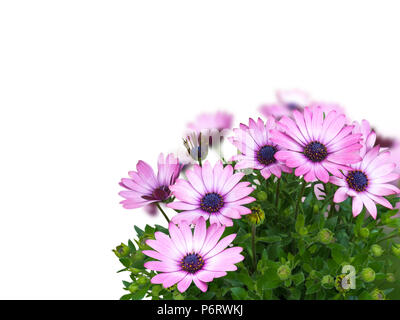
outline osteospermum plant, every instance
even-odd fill
[[[165,225],[147,225],[143,228],[135,227],[133,238],[126,243],[122,243],[113,250],[123,267],[119,272],[128,272],[130,277],[123,282],[124,300],[150,299],[350,299],[395,299],[400,297],[400,219],[398,215],[398,202],[399,162],[389,148],[380,146],[376,135],[367,121],[353,122],[344,113],[342,108],[325,104],[320,106],[313,102],[308,106],[304,102],[293,107],[288,102],[285,111],[274,116],[274,108],[262,110],[265,118],[252,119],[234,129],[230,137],[214,143],[208,137],[204,140],[202,129],[222,131],[231,128],[233,116],[226,113],[207,114],[190,123],[192,144],[185,141],[186,156],[159,155],[157,173],[145,161],[139,161],[135,171],[129,172],[129,177],[121,180],[122,206],[127,209],[150,208],[159,210],[165,218]],[[229,159],[212,148],[204,153],[201,147],[217,145],[221,142],[232,144],[238,152]],[[206,158],[212,151],[221,157],[213,163]]]

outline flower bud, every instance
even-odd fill
[[[300,228],[298,232],[301,236],[306,236],[308,233],[308,228],[304,226]]]
[[[392,251],[395,256],[400,258],[400,245],[394,244],[392,246]]]
[[[129,270],[131,273],[136,275],[140,273],[140,269],[134,268],[129,268]]]
[[[265,214],[261,207],[262,206],[256,205],[251,208],[251,213],[245,216],[248,221],[252,224],[259,225],[265,220]]]
[[[376,244],[375,244],[371,246],[371,252],[375,257],[379,257],[383,254],[384,250],[383,249],[380,245]]]
[[[288,265],[284,264],[286,265],[281,265],[277,270],[277,274],[280,280],[284,281],[288,279],[291,275],[291,269]]]
[[[337,291],[342,293],[350,290],[350,281],[349,277],[345,277],[348,275],[344,274],[340,274],[342,275],[338,275],[335,280],[335,287]]]
[[[137,280],[137,283],[140,285],[145,285],[148,281],[148,279],[146,277],[142,276],[141,278],[140,276]]]
[[[387,273],[386,275],[386,279],[387,281],[392,283],[396,281],[395,275],[392,273]]]
[[[361,228],[359,232],[361,238],[365,238],[365,239],[369,237],[370,232],[368,228]]]
[[[318,279],[318,275],[316,270],[311,270],[311,272],[309,274],[310,279],[314,280]]]
[[[139,286],[135,284],[131,284],[128,288],[128,290],[132,293],[134,293],[139,290]]]
[[[330,275],[327,275],[323,276],[323,277],[321,281],[321,285],[325,288],[331,288],[333,287],[335,283],[334,278]]]
[[[328,229],[324,228],[325,229],[320,230],[317,236],[318,240],[322,243],[325,244],[329,244],[334,242],[334,236],[333,232]]]
[[[371,297],[375,300],[385,300],[385,296],[384,292],[376,288],[377,289],[375,289],[370,293]]]
[[[124,257],[128,255],[130,251],[128,246],[122,243],[118,246],[113,251],[118,258]]]
[[[314,214],[318,214],[320,212],[320,208],[319,208],[318,204],[315,204],[313,207],[313,212]]]
[[[375,271],[371,268],[367,267],[369,268],[364,268],[361,273],[361,276],[362,280],[369,283],[369,282],[373,282],[375,279]]]
[[[268,199],[268,196],[266,192],[264,191],[259,191],[256,195],[257,200],[264,202],[265,201]]]

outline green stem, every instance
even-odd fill
[[[252,250],[253,260],[254,270],[258,269],[257,268],[256,253],[255,239],[256,237],[256,226],[254,223],[252,226]]]
[[[303,196],[305,190],[306,184],[306,183],[303,179],[303,184],[300,192],[298,196],[298,197],[295,210],[295,218],[297,218],[299,208],[301,200]]]
[[[170,222],[170,220],[164,211],[159,204],[158,202],[156,205],[157,207],[160,211],[164,217],[167,221],[169,224]]]
[[[276,208],[278,208],[279,200],[280,187],[280,183],[281,179],[278,179],[276,189],[276,193],[275,204]]]
[[[398,237],[400,236],[398,234],[394,234],[394,235],[389,236],[381,239],[376,242],[379,243],[393,238]]]

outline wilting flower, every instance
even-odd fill
[[[201,217],[196,224],[193,232],[187,223],[181,223],[178,228],[172,221],[169,225],[169,236],[161,232],[155,232],[155,240],[147,240],[146,244],[156,251],[148,250],[143,251],[144,254],[160,261],[149,261],[143,265],[148,269],[160,272],[150,280],[154,284],[162,284],[166,288],[173,286],[177,283],[177,287],[180,292],[186,291],[192,282],[203,292],[207,291],[208,286],[206,282],[211,282],[215,278],[224,277],[228,271],[233,271],[237,270],[236,264],[245,258],[240,254],[242,247],[233,247],[227,248],[235,238],[237,234],[231,234],[220,240],[220,238],[226,228],[217,224],[212,224],[207,230],[205,220]]]
[[[204,130],[208,130],[217,129],[217,130],[230,129],[232,126],[233,118],[232,114],[225,112],[219,111],[215,113],[204,113],[200,115],[196,118],[194,122],[188,124],[188,128],[198,133]]]
[[[390,209],[394,208],[384,196],[395,194],[400,192],[397,187],[388,183],[399,178],[399,174],[393,171],[396,165],[389,160],[390,155],[389,151],[380,152],[380,147],[376,146],[365,154],[364,158],[359,163],[351,165],[348,170],[343,170],[343,174],[340,178],[331,176],[330,182],[341,187],[336,192],[334,196],[334,202],[339,203],[347,199],[348,195],[353,198],[352,205],[353,216],[357,216],[365,206],[372,217],[376,220],[377,212],[376,203],[380,204]]]
[[[269,117],[265,125],[259,117],[257,122],[250,118],[249,121],[249,126],[241,124],[239,129],[234,129],[235,137],[231,137],[230,141],[237,147],[241,154],[234,156],[232,159],[238,161],[234,169],[243,169],[250,168],[259,170],[263,177],[267,179],[273,174],[279,178],[281,177],[281,171],[288,173],[292,172],[292,170],[282,163],[276,160],[275,155],[281,148],[270,140],[270,131],[276,127],[275,121],[273,117]]]
[[[271,131],[271,141],[288,150],[280,150],[275,155],[276,159],[284,162],[289,168],[296,168],[295,173],[296,176],[303,176],[308,183],[318,179],[326,184],[329,180],[329,171],[332,175],[341,176],[339,169],[346,169],[348,164],[354,164],[361,160],[358,150],[362,147],[360,140],[361,134],[352,134],[353,126],[346,125],[346,119],[345,115],[332,111],[327,114],[325,118],[321,108],[315,108],[312,112],[309,108],[305,108],[303,114],[297,111],[293,112],[294,120],[284,117],[278,122],[283,132],[275,129]]]
[[[156,176],[152,168],[145,161],[139,161],[136,166],[137,171],[130,171],[129,174],[130,178],[123,178],[119,184],[129,190],[119,192],[119,195],[125,198],[127,200],[120,201],[124,208],[129,209],[137,208],[150,205],[150,204],[164,201],[170,197],[171,193],[170,188],[175,182],[179,175],[181,166],[173,154],[169,154],[164,160],[163,154],[160,154],[158,161],[158,172]]]
[[[199,218],[210,219],[210,223],[219,223],[228,226],[233,226],[232,219],[240,219],[242,215],[251,213],[251,210],[243,206],[256,200],[252,197],[247,196],[254,190],[251,186],[249,182],[240,182],[244,175],[243,173],[237,173],[233,174],[233,170],[232,166],[228,165],[224,168],[221,161],[218,161],[213,169],[207,160],[202,167],[196,164],[186,174],[188,180],[178,179],[173,187],[171,185],[171,191],[178,200],[168,204],[168,207],[183,211],[172,218],[173,222],[178,223],[185,221],[189,223],[195,222]]]

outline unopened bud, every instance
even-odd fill
[[[277,274],[280,280],[284,281],[288,279],[291,275],[291,269],[288,265],[284,264],[286,265],[281,265],[277,270]]]
[[[369,283],[369,282],[373,282],[375,279],[375,271],[371,268],[367,267],[369,268],[364,268],[361,273],[361,276],[362,280]]]
[[[375,289],[370,293],[371,297],[375,300],[385,300],[385,297],[386,299],[384,292],[382,290],[375,288],[377,289]]]
[[[264,191],[259,191],[256,195],[257,200],[262,201],[262,202],[267,200],[268,198],[268,196],[266,192]]]
[[[371,252],[375,257],[379,257],[383,254],[384,250],[383,249],[380,245],[376,244],[375,244],[371,246]]]
[[[120,257],[124,257],[128,255],[130,251],[128,246],[122,243],[118,246],[113,251],[117,257],[122,258]]]
[[[365,239],[369,237],[370,232],[368,228],[361,228],[359,233],[361,238],[365,238]]]
[[[245,216],[248,221],[252,224],[259,225],[265,220],[265,213],[259,205],[258,205],[251,207],[251,213]]]
[[[325,288],[331,288],[333,287],[335,283],[334,278],[330,275],[327,275],[323,276],[323,277],[321,281],[321,285]]]
[[[396,281],[395,275],[392,273],[387,273],[386,275],[386,279],[387,281],[392,283]]]
[[[324,244],[329,244],[334,242],[334,236],[333,232],[328,229],[324,228],[325,229],[320,230],[317,237],[320,242]]]
[[[139,286],[135,284],[131,284],[128,288],[128,290],[132,293],[134,293],[139,290]]]
[[[395,256],[400,258],[400,245],[394,244],[392,246],[392,251]]]

